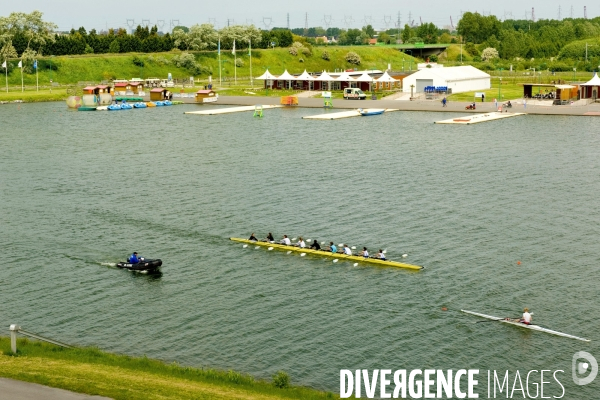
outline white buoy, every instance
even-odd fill
[[[287,254],[291,254],[293,252],[291,251],[287,251]]]
[[[385,248],[382,253],[385,254],[386,254],[387,250]]]
[[[243,248],[247,248],[248,246],[249,245],[245,244],[244,243]]]
[[[405,258],[409,255],[407,254],[403,254],[402,257]]]
[[[325,244],[325,241],[322,241],[321,243],[322,245]]]
[[[273,250],[273,247],[268,247],[269,252],[271,250]]]
[[[354,263],[354,267],[357,267],[358,265],[358,263]]]
[[[343,245],[343,243],[340,243],[339,246],[342,247]]]
[[[255,249],[259,249],[261,247],[259,246],[255,246]]]
[[[307,239],[307,242],[310,242],[311,240],[312,239]]]
[[[294,241],[298,238],[295,237],[290,240]]]
[[[351,249],[355,250],[356,248],[356,246],[352,246]]]
[[[307,254],[305,253],[301,253],[300,256],[303,257]]]
[[[338,259],[334,259],[333,262],[333,263],[337,263],[338,261]]]

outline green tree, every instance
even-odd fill
[[[368,25],[362,28],[362,30],[368,37],[369,38],[373,38],[375,34],[375,29],[371,26],[373,25],[368,24]]]
[[[419,37],[423,38],[424,43],[431,44],[437,43],[437,34],[438,30],[436,26],[432,23],[427,23],[420,25],[417,29],[416,33]]]
[[[410,38],[413,36],[412,30],[410,26],[407,24],[405,24],[404,29],[403,29],[401,34],[402,42],[404,43],[408,43]]]
[[[53,23],[42,20],[43,13],[39,11],[34,11],[29,14],[18,12],[13,12],[7,17],[0,17],[0,40],[2,44],[13,40],[17,36],[23,39],[25,46],[23,52],[27,51],[28,56],[33,51],[40,54],[43,47],[46,43],[54,42],[56,36],[53,31],[58,27]]]
[[[120,48],[119,41],[116,39],[110,43],[109,52],[110,53],[118,53],[120,52]]]

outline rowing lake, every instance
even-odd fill
[[[339,392],[339,369],[443,369],[480,368],[479,394],[485,395],[487,370],[508,371],[525,374],[530,370],[565,370],[558,376],[569,398],[593,398],[599,391],[600,379],[587,386],[575,386],[571,377],[571,356],[582,349],[600,358],[599,270],[600,117],[525,116],[470,126],[433,125],[434,121],[451,117],[442,113],[402,112],[332,121],[309,121],[300,117],[324,112],[316,109],[266,109],[264,119],[253,119],[250,112],[216,116],[182,115],[201,106],[194,105],[116,112],[69,112],[63,103],[0,105],[0,232],[3,263],[0,271],[0,326],[18,323],[25,329],[72,344],[97,346],[107,351],[152,357],[187,365],[234,369],[267,379],[278,370],[288,371],[294,383]],[[367,247],[372,252],[385,247],[390,258],[427,266],[423,272],[359,265],[254,248],[231,242],[228,237],[246,237],[253,232],[264,238],[268,232]],[[499,316],[518,316],[525,305],[534,312],[534,321],[547,328],[593,339],[587,343],[489,322],[459,312],[462,308]],[[113,267],[134,250],[149,258],[163,259],[162,276],[136,274]],[[560,396],[560,389],[555,382],[544,395]]]

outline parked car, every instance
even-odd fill
[[[363,91],[357,88],[345,88],[343,94],[343,98],[346,99],[365,100],[367,96],[366,95]]]

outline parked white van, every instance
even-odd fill
[[[365,100],[366,98],[366,94],[361,90],[357,88],[345,88],[343,94],[343,98],[346,99]]]

